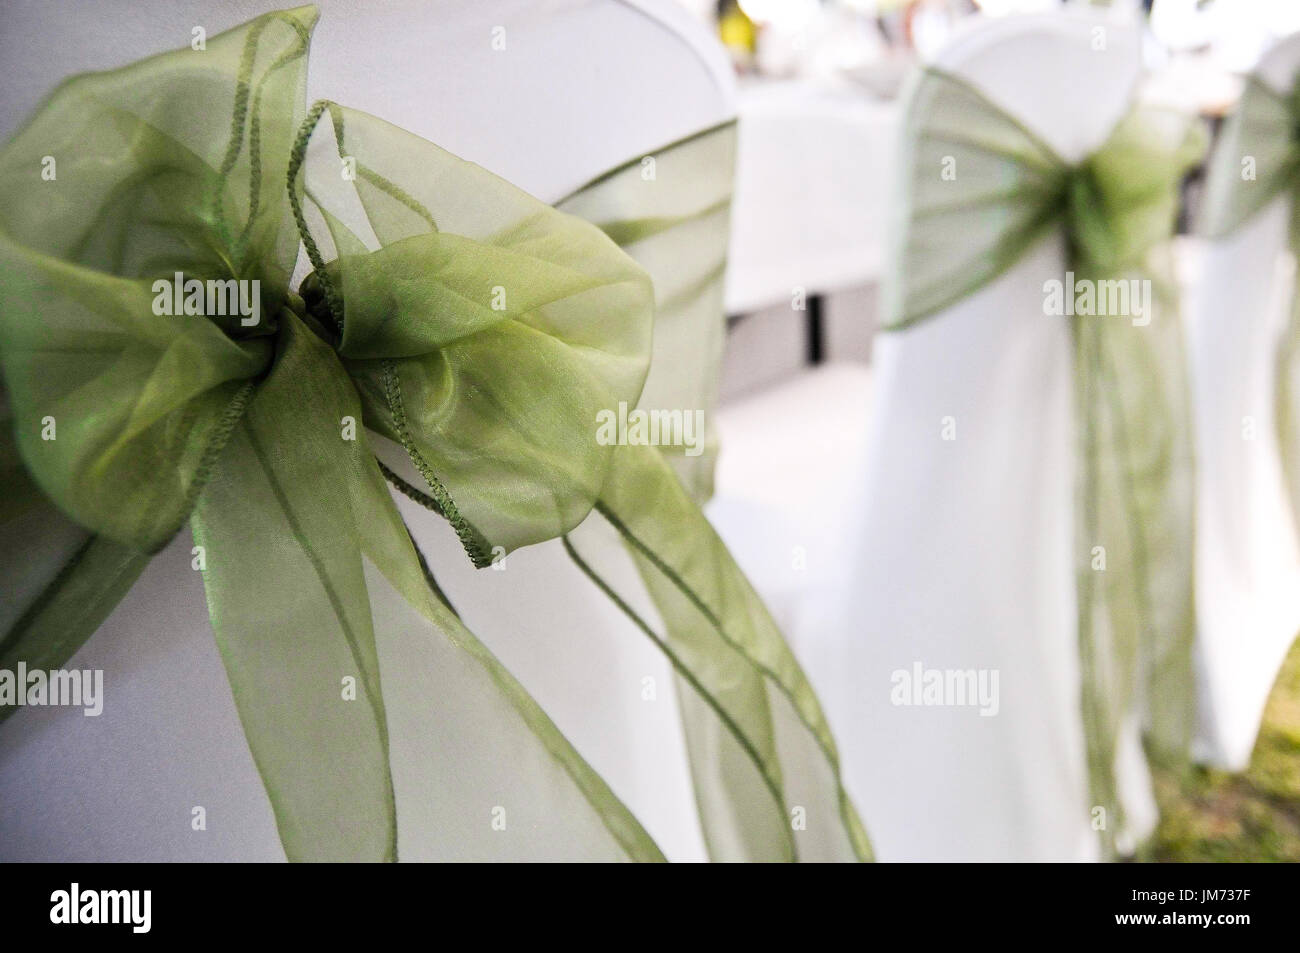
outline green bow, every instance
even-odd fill
[[[1230,235],[1279,197],[1285,196],[1290,206],[1288,239],[1292,255],[1300,255],[1300,120],[1300,77],[1296,78],[1289,93],[1278,93],[1261,78],[1249,75],[1236,111],[1226,122],[1209,163],[1201,232],[1215,239]],[[1280,338],[1276,360],[1275,406],[1284,480],[1296,519],[1300,527],[1300,294],[1293,292],[1287,326]]]
[[[843,792],[825,720],[783,641],[695,505],[654,448],[603,445],[595,436],[599,412],[638,400],[650,360],[654,289],[647,274],[596,227],[546,206],[481,169],[376,118],[326,102],[305,110],[305,72],[314,8],[271,13],[208,41],[206,50],[184,50],[65,83],[0,155],[4,193],[0,219],[0,352],[15,440],[2,462],[21,488],[0,527],[49,571],[0,642],[0,663],[61,664],[97,628],[154,553],[191,522],[211,618],[242,722],[290,859],[396,859],[397,821],[375,631],[391,617],[378,597],[390,587],[414,610],[447,679],[428,699],[451,717],[471,715],[476,730],[511,756],[474,767],[536,784],[536,796],[611,857],[663,859],[643,829],[448,605],[399,517],[385,481],[446,517],[477,567],[515,548],[567,535],[597,509],[636,547],[648,580],[667,580],[666,644],[691,642],[670,655],[779,796],[780,756],[763,741],[760,706],[742,710],[725,696],[743,678],[783,691],[831,766],[839,838],[861,857],[869,849]],[[300,241],[313,268],[297,294],[288,289]],[[413,475],[423,488],[376,459],[376,448]],[[57,179],[41,181],[44,155],[57,156]],[[358,701],[340,700],[350,678]]]
[[[1079,164],[1070,163],[971,84],[940,71],[925,70],[912,90],[902,165],[907,174],[892,293],[887,306],[889,327],[899,330],[929,318],[996,280],[1050,233],[1064,232],[1069,274],[1046,276],[1043,301],[1025,302],[1026,308],[1070,316],[1073,346],[1077,440],[1076,570],[1083,709],[1092,802],[1122,820],[1115,785],[1116,744],[1125,718],[1140,717],[1154,752],[1173,757],[1185,750],[1191,731],[1192,505],[1187,390],[1169,250],[1182,177],[1203,153],[1203,130],[1172,112],[1135,107],[1126,114],[1099,149]],[[1116,823],[1107,825],[1103,840],[1112,849]],[[1105,548],[1105,572],[1096,563],[1097,545]],[[1146,307],[1140,297],[1145,286],[1153,289]]]

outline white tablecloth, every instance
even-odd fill
[[[728,313],[741,313],[789,300],[793,289],[802,286],[809,294],[862,285],[877,279],[882,265],[897,115],[897,105],[873,100],[861,90],[809,81],[758,81],[742,84],[739,95],[739,147],[726,301]]]

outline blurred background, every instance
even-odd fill
[[[968,19],[1077,7],[1107,7],[1115,19],[1142,25],[1147,97],[1201,116],[1212,136],[1241,93],[1243,77],[1276,40],[1300,29],[1300,3],[1293,0],[945,0],[678,0],[723,40],[738,76],[740,142],[726,301],[730,324],[722,385],[720,485],[726,486],[728,469],[748,465],[745,444],[754,417],[780,403],[779,392],[797,387],[850,409],[867,402],[878,295],[884,261],[900,89],[914,65],[927,62]],[[1136,858],[1151,861],[1300,860],[1300,649],[1294,648],[1274,688],[1249,769],[1239,775],[1195,767],[1188,776],[1158,778],[1161,825]],[[1186,187],[1182,232],[1197,210],[1199,177],[1193,174]],[[1183,281],[1193,282],[1197,269],[1196,248],[1183,248]],[[850,429],[831,428],[830,439],[841,440]]]
[[[1300,28],[1300,3],[1289,0],[854,0],[676,0],[715,31],[729,51],[738,74],[741,134],[727,294],[728,312],[748,326],[735,329],[745,366],[728,366],[723,396],[749,391],[800,370],[801,359],[869,361],[872,325],[861,316],[874,313],[875,287],[882,267],[894,129],[898,119],[897,96],[910,68],[931,58],[968,18],[1078,7],[1106,7],[1117,18],[1144,22],[1149,98],[1201,114],[1212,126],[1233,107],[1242,87],[1242,77],[1274,41]],[[803,329],[786,320],[793,287],[819,298]]]

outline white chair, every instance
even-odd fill
[[[1042,313],[1043,280],[1066,271],[1063,234],[1050,234],[996,280],[957,304],[902,332],[881,334],[875,354],[873,406],[861,488],[862,511],[842,524],[857,548],[837,612],[820,609],[821,624],[792,636],[830,713],[850,782],[882,860],[925,861],[1088,860],[1101,854],[1087,793],[1075,587],[1075,426],[1069,325]],[[1139,36],[1134,30],[1082,15],[1053,14],[971,22],[939,54],[935,66],[970,82],[1032,129],[1068,161],[1081,159],[1102,143],[1128,106],[1139,72]],[[908,707],[891,701],[894,672],[927,669],[996,671],[999,689],[996,714],[982,715],[977,707]],[[1152,828],[1156,814],[1134,723],[1126,729],[1120,757],[1120,792],[1128,821],[1125,847]],[[1093,48],[1096,29],[1104,29],[1105,50]]]
[[[607,169],[734,116],[731,69],[700,26],[668,0],[560,0],[543,5],[517,0],[458,0],[437,4],[400,0],[377,7],[347,0],[323,0],[311,52],[308,99],[327,97],[378,115],[483,166],[547,201],[555,201]],[[19,711],[0,730],[0,858],[7,860],[274,860],[283,858],[269,804],[243,736],[207,618],[201,579],[191,569],[187,531],[154,560],[136,587],[70,664],[104,670],[107,700],[100,718],[84,718],[79,710],[49,709]],[[672,860],[704,856],[668,663],[569,562],[558,541],[510,555],[505,571],[472,571],[460,546],[439,518],[402,501],[404,515],[465,620],[526,686]],[[0,135],[7,136],[59,81],[73,72],[116,67],[155,52],[189,45],[192,27],[202,26],[210,36],[266,11],[265,2],[120,2],[79,9],[73,25],[64,4],[20,5],[0,12],[0,55],[12,76],[0,110]],[[389,717],[403,859],[464,856],[432,790],[463,761],[430,762],[413,757],[414,740],[438,731],[421,702],[436,660],[418,641],[379,642]],[[633,565],[621,552],[615,584],[622,591],[642,592]],[[557,840],[541,846],[551,857],[579,856],[580,846]],[[190,830],[193,806],[207,808],[207,831]],[[656,702],[642,700],[647,677],[659,685]],[[465,739],[447,738],[442,744],[453,753]]]
[[[1195,755],[1214,766],[1242,770],[1249,761],[1267,698],[1280,664],[1300,629],[1300,550],[1293,513],[1283,485],[1274,403],[1278,339],[1289,312],[1296,265],[1286,242],[1292,200],[1288,192],[1222,240],[1192,242],[1197,266],[1188,269],[1191,286],[1187,315],[1193,375],[1197,454],[1197,654],[1199,702]],[[1300,35],[1278,42],[1261,60],[1255,73],[1273,88],[1288,92],[1300,67]]]

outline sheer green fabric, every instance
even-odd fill
[[[681,676],[683,716],[703,828],[711,856],[719,860],[870,860],[871,850],[866,834],[841,783],[837,750],[815,694],[763,604],[663,458],[652,447],[619,447],[611,477],[596,509],[630,548],[665,629],[659,635],[642,619],[637,622],[662,647]]]
[[[572,531],[624,484],[642,486],[628,517],[662,524],[678,558],[707,551],[724,577],[737,571],[656,449],[643,457],[595,439],[597,412],[639,399],[650,362],[655,290],[647,273],[596,227],[546,206],[479,168],[378,119],[327,102],[305,109],[305,69],[314,8],[269,13],[206,44],[64,83],[0,155],[0,355],[14,438],[0,461],[17,492],[0,515],[0,535],[25,557],[2,563],[15,608],[0,644],[2,658],[61,665],[111,611],[147,562],[188,520],[203,555],[208,611],[242,724],[290,860],[395,860],[399,851],[398,787],[425,779],[437,797],[444,857],[663,859],[643,829],[528,695],[450,610],[401,520],[385,480],[447,518],[473,563]],[[384,685],[399,684],[403,705],[427,704],[440,724],[411,764],[392,762]],[[165,311],[172,292],[154,287],[178,275],[203,282],[246,282],[261,310],[251,315],[198,302],[193,311]],[[505,838],[481,821],[505,791],[534,819]],[[381,671],[380,646],[395,640],[423,648],[424,673]],[[374,433],[401,446],[425,485],[413,486],[374,458]],[[296,294],[287,285],[300,246],[314,267]],[[762,611],[748,590],[723,613]],[[45,154],[60,156],[56,182],[39,179]],[[712,581],[688,565],[680,577],[691,587]],[[800,695],[801,714],[810,719],[816,703]],[[775,630],[753,643],[770,653]],[[655,513],[657,497],[682,504]]]
[[[697,502],[711,498],[717,445],[714,417],[726,326],[723,298],[736,144],[736,127],[734,121],[704,131],[640,157],[594,180],[556,204],[556,208],[595,223],[651,275],[655,289],[655,322],[651,366],[639,401],[642,408],[703,412],[705,430],[698,450],[684,445],[659,446]]]
[[[566,543],[575,562],[663,649],[678,672],[678,691],[703,830],[710,855],[715,860],[869,860],[870,844],[841,784],[835,746],[813,692],[767,612],[695,504],[711,496],[717,437],[708,429],[698,455],[687,454],[685,446],[620,446],[596,516]],[[653,166],[641,157],[583,187],[557,206],[596,223],[646,269],[654,280],[656,299],[655,341],[650,372],[638,406],[646,410],[700,410],[711,427],[725,328],[723,289],[735,152],[735,124],[727,123],[652,152]],[[617,533],[632,553],[660,620],[641,619],[583,554],[586,533]]]
[[[1300,188],[1300,78],[1286,95],[1276,91],[1259,77],[1249,76],[1236,111],[1226,121],[1208,165],[1206,196],[1201,229],[1208,237],[1221,238],[1230,235],[1274,201],[1282,198],[1289,204],[1289,245],[1292,255],[1300,254],[1300,217],[1297,213],[1297,192]],[[1300,520],[1300,296],[1294,290],[1285,328],[1279,340],[1276,361],[1275,407],[1285,483],[1298,524]]]
[[[5,580],[5,599],[0,604],[0,669],[13,671],[20,660],[31,668],[47,670],[58,666],[74,654],[130,588],[148,562],[148,555],[88,532],[69,519],[43,495],[29,477],[17,449],[7,408],[0,418],[0,484],[5,488],[0,503],[0,579]],[[0,707],[0,720],[8,716],[14,709]],[[32,598],[21,598],[21,593],[33,593]]]
[[[1119,121],[1103,146],[1079,164],[1068,164],[1037,136],[969,83],[938,71],[926,70],[912,89],[901,167],[907,171],[888,322],[896,330],[932,317],[998,278],[1048,234],[1065,231],[1068,269],[1114,303],[1128,280],[1149,280],[1153,289],[1150,313],[1132,318],[1132,304],[1116,313],[1071,314],[1076,424],[1076,576],[1083,712],[1092,802],[1121,820],[1102,833],[1108,850],[1123,821],[1115,781],[1116,745],[1124,721],[1140,718],[1153,756],[1181,759],[1191,737],[1193,696],[1190,652],[1193,632],[1191,455],[1187,386],[1169,248],[1181,179],[1202,153],[1204,134],[1194,121],[1170,112],[1136,106]],[[1107,572],[1093,567],[1096,545],[1105,545]]]

